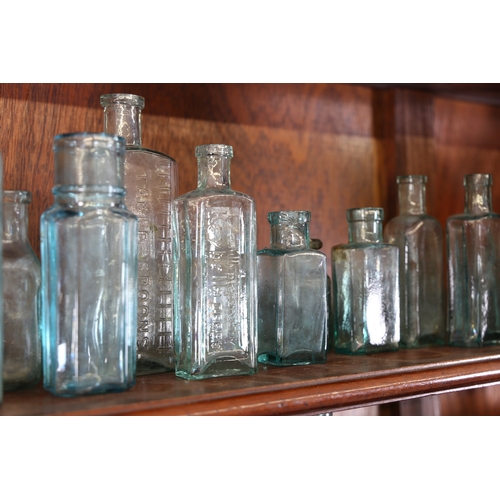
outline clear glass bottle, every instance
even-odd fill
[[[41,215],[42,309],[42,354],[44,385],[46,389],[59,396],[68,396],[126,390],[135,384],[137,312],[137,217],[127,210],[124,203],[123,166],[125,151],[125,139],[113,135],[84,133],[56,135],[54,142],[55,168],[54,205]]]
[[[426,214],[426,205],[425,200],[427,177],[423,175],[397,176],[399,196],[399,215],[393,218],[385,225],[384,232],[385,241],[399,247],[400,305],[400,347],[413,348],[431,345],[443,345],[446,340],[444,293],[444,268],[443,231],[438,220]]]
[[[311,214],[307,211],[281,211],[268,213],[268,220],[271,226],[271,238],[270,247],[257,251],[258,325],[258,361],[265,364],[283,366],[322,363],[326,362],[327,332],[327,304],[326,257],[322,252],[310,249],[309,226]]]
[[[3,381],[5,390],[12,390],[37,384],[41,379],[41,344],[39,314],[39,300],[41,280],[40,263],[28,240],[28,205],[33,197],[29,191],[10,191],[3,192],[3,263],[2,267],[5,284],[3,291],[4,319],[4,348]]]
[[[396,246],[383,242],[382,224],[383,208],[356,208],[347,210],[347,217],[350,242],[332,247],[332,273],[334,308],[335,352],[347,354],[367,354],[398,349],[400,335],[398,250]]]
[[[230,184],[230,162],[233,155],[233,147],[221,144],[196,146],[195,154],[198,162],[198,189],[178,197],[174,202],[174,304],[176,359],[176,376],[188,379],[201,379],[220,376],[254,374],[257,370],[257,301],[256,278],[256,216],[254,200],[247,195],[232,190]]]
[[[133,94],[107,94],[100,97],[101,104],[104,108],[104,132],[124,137],[126,141],[125,170],[126,207],[138,217],[138,283],[137,376],[175,370],[173,331],[172,239],[171,214],[172,203],[178,192],[178,167],[176,161],[165,154],[142,147],[142,110],[145,104],[144,98]]]
[[[473,347],[500,343],[500,215],[492,212],[491,186],[492,182],[490,174],[471,174],[464,177],[465,195],[465,213],[449,217],[447,221],[447,237],[449,296],[449,343],[454,346]]]

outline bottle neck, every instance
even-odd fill
[[[111,186],[64,186],[55,186],[52,191],[54,195],[57,204],[69,207],[99,207],[108,208],[120,206],[124,206],[125,189]]]
[[[492,212],[491,185],[487,184],[468,184],[465,189],[465,213],[470,214],[479,214]]]
[[[132,146],[141,147],[142,143],[142,111],[140,107],[126,104],[116,103],[104,106],[104,132],[110,134],[121,136],[125,138],[126,146]]]
[[[230,188],[230,158],[224,156],[214,155],[208,155],[206,156],[201,156],[197,158],[198,164],[198,188],[202,189],[211,188]]]
[[[383,241],[382,222],[381,220],[358,220],[348,222],[348,227],[349,243],[379,243]]]
[[[426,210],[426,188],[424,183],[420,182],[406,182],[404,183],[400,183],[398,187],[399,201],[399,213],[402,215],[416,215],[425,214]]]
[[[298,250],[309,249],[310,242],[309,229],[309,223],[306,222],[301,224],[297,223],[280,223],[271,225],[271,240],[270,245],[272,249],[293,250]]]
[[[23,203],[9,202],[4,202],[3,207],[3,243],[5,244],[23,241],[27,241],[28,237],[28,213],[27,204]]]

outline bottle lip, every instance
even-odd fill
[[[380,220],[381,222],[384,218],[384,212],[383,208],[377,207],[365,207],[361,208],[351,208],[346,211],[347,222],[364,221],[375,221]]]
[[[32,202],[32,193],[28,191],[18,190],[3,190],[3,203],[21,203],[28,204]]]
[[[400,184],[415,183],[419,183],[426,184],[428,180],[427,176],[425,175],[419,175],[421,174],[416,175],[410,174],[412,175],[403,175],[397,176],[397,183]]]
[[[214,156],[222,156],[228,158],[233,158],[233,150],[232,146],[223,144],[207,144],[201,145],[196,146],[195,151],[195,157]]]
[[[291,223],[297,223],[302,224],[311,221],[311,211],[276,211],[274,212],[268,212],[268,220],[270,224]]]
[[[114,93],[110,94],[105,94],[100,96],[100,103],[102,107],[106,107],[112,105],[120,104],[121,105],[126,105],[134,107],[137,107],[142,110],[145,106],[145,101],[144,97],[138,95],[125,93]]]
[[[477,173],[475,174],[468,174],[464,176],[464,186],[473,185],[492,185],[492,175],[490,174],[485,174]]]
[[[123,137],[102,132],[73,132],[71,133],[65,133],[56,135],[54,138],[53,150],[56,151],[63,147],[76,147],[88,149],[101,148],[111,149],[114,148],[120,151],[125,148],[126,142]]]

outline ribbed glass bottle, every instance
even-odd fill
[[[5,390],[12,390],[37,384],[42,379],[40,323],[39,318],[41,274],[40,263],[28,240],[28,205],[33,197],[29,191],[4,191],[3,206],[3,276],[5,281],[3,293],[4,315],[4,350],[3,381]]]
[[[327,291],[326,256],[321,252],[310,248],[309,225],[311,214],[307,211],[281,211],[268,213],[268,220],[271,226],[271,238],[270,247],[260,250],[257,254],[258,314],[258,362],[281,366],[309,364],[326,362],[327,334]]]
[[[165,154],[142,147],[142,110],[145,104],[144,98],[133,94],[108,94],[101,96],[101,104],[104,108],[104,132],[124,137],[126,141],[125,169],[126,207],[138,217],[138,256],[139,260],[138,281],[137,375],[171,371],[175,370],[173,331],[173,304],[172,293],[173,289],[171,208],[178,191],[178,167],[176,161]]]
[[[198,188],[174,200],[174,303],[176,359],[176,375],[188,379],[200,379],[230,375],[254,374],[257,370],[257,302],[256,279],[256,217],[254,200],[247,195],[232,190],[230,183],[230,162],[234,152],[231,146],[219,144],[197,146],[195,152],[198,162]]]
[[[396,246],[383,242],[382,226],[383,208],[356,208],[347,210],[347,217],[350,242],[332,247],[332,263],[334,311],[335,351],[346,354],[365,354],[398,349],[400,335],[398,250]]]
[[[443,231],[438,220],[426,214],[425,198],[427,177],[422,175],[397,176],[399,195],[399,215],[393,218],[385,225],[384,232],[385,241],[399,247],[400,307],[400,323],[401,330],[400,347],[413,348],[429,345],[444,344],[446,340],[445,311]]]
[[[42,305],[42,353],[44,384],[46,389],[59,396],[68,396],[126,390],[135,384],[137,312],[137,217],[127,210],[124,203],[123,166],[125,143],[123,138],[106,134],[78,133],[58,135],[54,140],[55,170],[54,205],[43,213],[41,219]]]
[[[465,193],[465,213],[449,217],[447,221],[447,241],[449,292],[449,343],[454,346],[473,347],[500,343],[500,215],[492,212],[491,186],[492,182],[490,174],[471,174],[464,177]]]

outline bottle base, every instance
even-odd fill
[[[135,380],[131,382],[115,382],[101,383],[98,379],[100,377],[82,377],[77,381],[71,381],[54,385],[44,383],[44,388],[56,396],[65,397],[70,397],[86,395],[109,393],[118,392],[123,392],[131,388],[135,385]]]
[[[374,354],[384,352],[398,351],[400,345],[396,343],[391,344],[383,345],[365,345],[361,347],[354,349],[347,347],[335,347],[333,351],[339,354],[356,355],[363,355]]]
[[[438,346],[442,346],[447,345],[442,335],[434,334],[423,334],[415,339],[407,340],[401,340],[399,344],[399,348],[410,349],[414,349],[426,347]]]
[[[263,364],[275,366],[295,366],[326,363],[326,354],[322,353],[301,352],[299,353],[295,353],[289,356],[281,357],[266,353],[258,355],[258,362]]]
[[[170,367],[167,362],[163,363],[157,361],[146,359],[142,359],[137,361],[136,370],[136,376],[150,375],[153,374],[172,372],[176,370],[173,364]]]
[[[447,345],[454,347],[463,347],[467,348],[484,347],[495,345],[500,345],[500,332],[490,332],[485,333],[481,339],[478,335],[472,336],[472,335],[465,339],[464,336],[450,335],[450,339]]]

